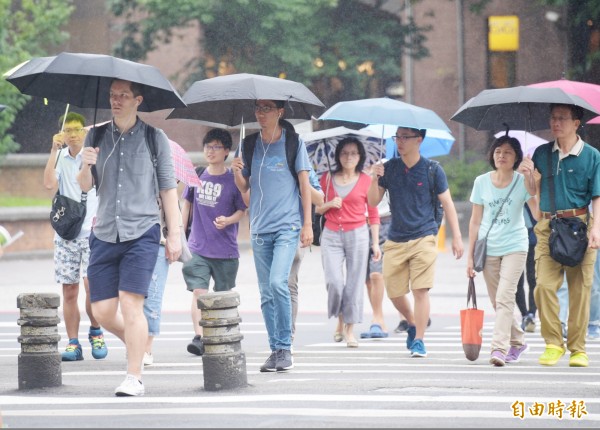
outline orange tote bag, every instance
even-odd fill
[[[460,310],[461,326],[461,333],[463,348],[466,358],[471,361],[475,361],[479,356],[482,343],[482,334],[484,314],[483,310],[477,309],[476,294],[474,278],[470,277],[469,281],[467,299],[467,309]],[[469,307],[469,303],[472,303],[472,307]]]

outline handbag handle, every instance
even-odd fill
[[[474,277],[470,277],[469,280],[467,298],[467,308],[469,308],[469,304],[471,301],[473,305],[472,307],[473,309],[477,309],[476,289],[475,288]]]
[[[517,178],[510,189],[506,197],[503,201],[496,214],[493,220],[492,221],[491,225],[487,232],[485,236],[486,241],[488,237],[491,230],[503,207],[516,185],[518,181],[518,178]]]

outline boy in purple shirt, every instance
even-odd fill
[[[183,265],[182,271],[188,290],[193,292],[191,311],[192,320],[194,325],[195,337],[187,347],[187,351],[196,355],[201,355],[205,352],[202,339],[201,312],[197,305],[198,296],[208,293],[210,278],[214,280],[214,291],[227,291],[235,287],[235,281],[239,265],[239,254],[237,241],[238,223],[245,213],[246,207],[240,192],[235,184],[233,172],[225,167],[225,162],[233,145],[230,133],[222,129],[212,129],[204,138],[203,147],[208,166],[199,176],[202,184],[200,187],[186,187],[183,194],[184,201],[182,211],[184,231],[191,219],[191,230],[188,242],[193,258]]]

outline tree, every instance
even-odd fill
[[[0,0],[0,58],[0,73],[4,74],[11,69],[34,56],[43,56],[52,48],[59,45],[68,38],[68,34],[62,31],[61,27],[66,24],[73,10],[72,0]],[[18,112],[30,98],[21,94],[16,88],[4,79],[0,79],[0,103],[7,105],[7,109],[0,113],[0,155],[18,150],[18,145],[8,132]]]
[[[429,54],[424,45],[427,27],[419,27],[412,21],[404,23],[399,17],[382,9],[383,1],[335,0],[227,0],[174,0],[167,2],[159,0],[111,0],[113,14],[125,17],[124,37],[115,50],[115,55],[134,60],[141,60],[160,43],[170,43],[174,29],[198,23],[204,33],[201,41],[203,53],[188,71],[191,81],[224,74],[242,72],[284,77],[301,82],[312,88],[326,104],[341,100],[383,95],[385,87],[391,82],[400,80],[401,55],[409,50],[416,59]]]

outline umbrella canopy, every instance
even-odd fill
[[[365,168],[377,162],[382,158],[385,149],[382,141],[374,132],[367,130],[354,130],[344,127],[333,128],[309,133],[304,133],[300,135],[306,146],[309,157],[312,162],[316,172],[319,175],[332,170],[336,169],[335,156],[335,150],[339,142],[346,137],[353,137],[361,141],[365,149],[367,157],[365,164]]]
[[[72,104],[84,108],[110,108],[109,95],[110,84],[114,78],[135,82],[142,85],[143,102],[137,107],[139,111],[149,112],[158,110],[185,106],[184,102],[168,80],[153,66],[133,62],[106,55],[64,52],[54,57],[37,57],[20,66],[6,79],[24,94],[41,97]]]
[[[425,157],[429,158],[439,156],[448,155],[450,152],[455,139],[450,133],[444,130],[428,129],[420,147],[420,154]],[[385,139],[386,153],[386,158],[389,159],[397,156],[397,145],[391,137],[396,133],[398,126],[386,124],[378,124],[374,125],[370,125],[362,129],[371,131]]]
[[[559,88],[569,94],[572,94],[580,97],[594,107],[596,111],[600,112],[600,85],[564,79],[537,83],[529,85],[530,87],[539,88]],[[596,117],[587,122],[587,124],[600,124],[600,117]]]
[[[198,177],[193,164],[187,152],[177,143],[169,139],[169,141],[176,179],[192,187],[197,186],[201,186],[201,182]]]
[[[286,102],[286,119],[308,119],[322,112],[324,107],[323,103],[303,84],[289,80],[253,74],[242,73],[216,77],[194,82],[190,88],[186,91],[183,98],[188,107],[174,109],[166,119],[173,119],[177,118],[198,120],[207,125],[221,127],[230,127],[239,125],[245,122],[252,122],[256,120],[254,112],[255,100],[261,99],[268,100],[281,100]]]
[[[318,120],[336,120],[353,122],[365,124],[391,124],[408,128],[423,129],[434,129],[450,131],[445,123],[436,113],[431,110],[400,101],[387,98],[374,98],[372,99],[363,99],[351,101],[338,102],[319,117]]]
[[[535,135],[521,130],[509,130],[508,133],[509,136],[518,139],[524,156],[527,155],[531,157],[536,148],[541,145],[548,142],[546,140]],[[495,134],[494,136],[497,138],[506,135],[506,131],[502,131]]]
[[[508,88],[484,90],[461,106],[451,119],[479,130],[500,130],[506,128],[530,131],[550,129],[550,105],[554,103],[577,105],[584,109],[583,123],[598,115],[597,111],[584,100],[577,96],[569,94],[558,88],[537,88],[521,86]]]

